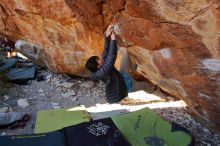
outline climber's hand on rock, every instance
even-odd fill
[[[115,33],[113,29],[111,35],[111,40],[116,40]]]
[[[110,25],[109,25],[106,31],[106,37],[109,37],[111,34],[113,30],[113,26],[115,25],[112,24]]]

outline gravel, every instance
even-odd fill
[[[36,119],[36,115],[37,111],[47,109],[56,109],[66,107],[71,107],[79,105],[84,105],[87,107],[91,107],[97,104],[107,104],[105,98],[104,84],[100,82],[96,84],[90,81],[86,80],[82,78],[71,78],[64,74],[57,74],[46,70],[41,72],[41,74],[46,76],[46,81],[37,82],[36,80],[32,80],[30,85],[19,85],[11,84],[7,86],[7,92],[5,96],[0,98],[0,100],[7,104],[11,106],[14,111],[23,112],[27,112],[31,114],[31,120],[29,121],[24,129],[9,130],[7,129],[0,130],[0,135],[29,134],[33,133],[34,125]],[[157,108],[153,110],[159,114],[165,119],[170,122],[174,122],[181,125],[190,131],[195,141],[195,144],[199,146],[220,146],[220,134],[213,133],[198,123],[186,112],[188,110],[184,107],[177,107],[175,108]],[[2,108],[6,109],[5,104],[0,104],[0,109]],[[174,98],[170,97],[169,100],[174,100]]]

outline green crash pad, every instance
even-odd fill
[[[61,129],[65,127],[66,127],[78,124],[84,122],[88,122],[92,119],[91,118],[88,113],[85,109],[85,107],[77,107],[73,108],[69,108],[46,110],[40,111],[37,113],[37,117],[35,127],[34,133],[37,134],[41,133],[45,133]]]
[[[145,108],[140,110],[126,114],[114,116],[112,119],[118,128],[124,136],[129,142],[132,146],[187,146],[191,144],[192,139],[190,135],[185,132],[180,130],[176,131],[173,130],[173,125],[163,119],[153,111],[149,108]]]

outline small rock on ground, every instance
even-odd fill
[[[27,100],[28,99],[19,99],[17,102],[18,106],[22,107],[23,108],[27,107],[28,105],[29,107],[29,104]]]

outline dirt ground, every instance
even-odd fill
[[[196,122],[194,120],[186,111],[186,107],[180,105],[186,105],[181,101],[177,101],[173,98],[157,90],[151,94],[146,93],[145,96],[141,97],[143,99],[136,99],[137,94],[130,94],[128,99],[124,101],[119,104],[108,104],[105,99],[104,84],[100,82],[95,84],[82,78],[72,78],[66,75],[53,73],[47,70],[43,70],[38,74],[40,74],[46,77],[46,80],[38,82],[37,80],[32,80],[29,85],[22,85],[10,84],[6,87],[4,96],[0,97],[0,109],[4,107],[10,106],[14,111],[27,113],[31,114],[31,118],[23,129],[16,129],[12,130],[6,129],[0,129],[0,135],[14,135],[29,134],[33,133],[36,117],[36,113],[41,110],[48,109],[56,109],[66,107],[74,107],[79,105],[83,105],[91,110],[96,109],[125,109],[128,111],[133,111],[145,107],[149,107],[158,113],[165,119],[171,122],[174,122],[183,126],[189,130],[192,134],[195,140],[196,145],[203,145],[212,146],[216,145],[220,146],[220,135],[212,132],[207,129]],[[23,104],[23,108],[21,103],[18,104],[19,99]],[[152,99],[148,99],[152,96]],[[92,115],[95,117],[97,115]],[[152,95],[154,94],[158,96]],[[139,92],[142,93],[143,91]]]

